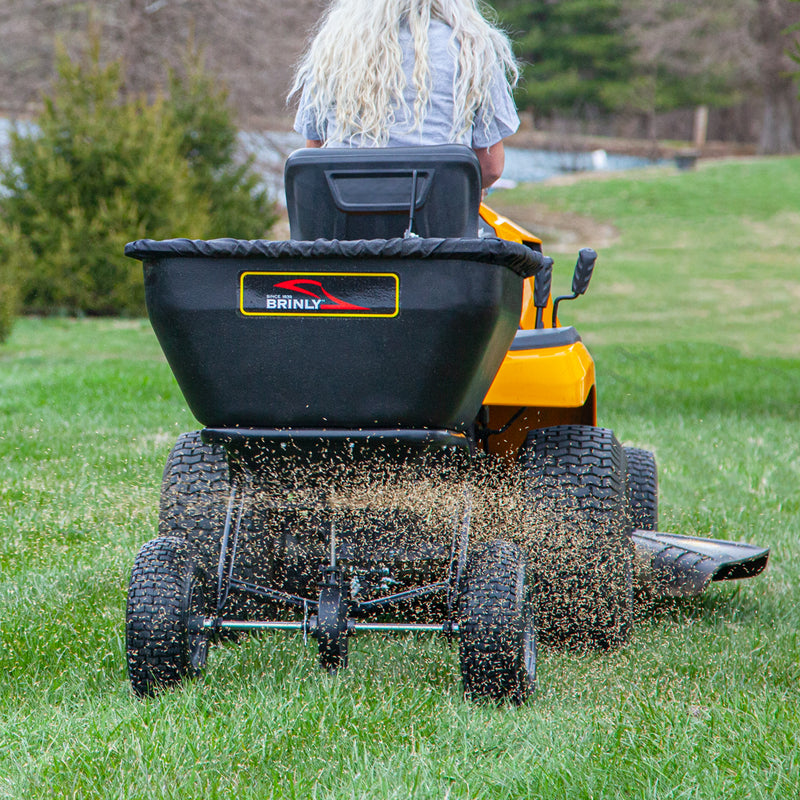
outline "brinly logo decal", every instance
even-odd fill
[[[304,278],[280,282],[275,284],[275,289],[286,289],[306,295],[313,299],[291,297],[285,302],[295,308],[304,308],[308,310],[331,311],[339,312],[346,311],[370,311],[370,308],[356,305],[337,298],[327,292],[320,281]],[[282,299],[274,296],[267,296],[267,309],[276,309],[281,303]]]
[[[240,280],[240,311],[247,316],[348,316],[393,317],[397,315],[399,307],[399,283],[397,275],[381,273],[302,273],[244,272]]]

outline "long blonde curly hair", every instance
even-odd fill
[[[337,137],[343,139],[358,137],[371,144],[382,145],[387,142],[396,107],[406,107],[403,92],[406,86],[399,36],[401,22],[407,21],[413,41],[415,58],[412,79],[415,91],[412,130],[421,128],[430,98],[431,80],[428,47],[428,30],[431,19],[441,20],[451,28],[458,52],[454,94],[454,116],[450,141],[456,141],[472,128],[478,108],[494,109],[489,92],[500,68],[513,88],[518,80],[518,69],[508,37],[484,17],[476,0],[333,0],[323,16],[311,44],[298,65],[289,99],[305,88],[311,110],[321,131],[330,109],[334,112]]]

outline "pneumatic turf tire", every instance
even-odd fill
[[[494,700],[522,704],[536,685],[536,632],[526,575],[526,562],[519,548],[511,543],[499,540],[479,547],[469,554],[459,593],[459,656],[465,696],[474,701]]]
[[[627,471],[626,482],[632,523],[632,527],[636,529],[654,531],[658,531],[658,482],[656,461],[652,452],[642,449],[630,447],[624,448],[627,462]]]
[[[179,436],[167,459],[162,479],[158,526],[159,536],[173,536],[186,539],[195,547],[208,571],[215,572],[219,557],[219,543],[224,524],[228,500],[231,486],[228,465],[223,448],[203,443],[199,431],[193,431]]]
[[[534,604],[540,638],[545,643],[576,649],[591,648],[606,649],[624,644],[630,636],[633,617],[633,546],[626,488],[625,452],[610,430],[587,426],[567,425],[536,430],[529,433],[520,454],[528,498]]]
[[[185,540],[174,537],[160,537],[144,545],[138,553],[131,573],[126,612],[126,642],[128,670],[133,690],[139,696],[151,695],[162,689],[174,686],[184,679],[198,676],[205,665],[209,642],[208,637],[199,626],[200,620],[209,613],[210,605],[209,579],[198,563],[194,550]]]

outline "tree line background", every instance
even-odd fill
[[[525,66],[517,101],[538,130],[681,140],[692,139],[695,108],[707,107],[710,139],[751,143],[762,153],[794,152],[800,145],[800,113],[795,76],[800,5],[793,0],[572,0],[493,0],[492,5],[516,42],[517,51]],[[325,4],[324,0],[115,0],[94,3],[72,0],[0,0],[0,111],[13,117],[34,114],[54,74],[54,37],[59,36],[70,53],[85,48],[89,17],[103,26],[103,53],[125,61],[125,90],[152,93],[166,83],[167,70],[178,65],[185,42],[191,37],[204,46],[210,71],[226,85],[241,126],[287,128],[291,117],[284,100],[293,66]]]
[[[124,242],[141,237],[267,237],[277,212],[252,161],[242,160],[237,135],[240,128],[289,130],[292,116],[285,99],[293,68],[328,0],[103,0],[0,0],[0,115],[24,123],[11,133],[10,154],[0,162],[0,342],[8,335],[17,311],[40,314],[143,314],[144,308],[140,266],[123,256]],[[563,142],[565,133],[697,141],[697,120],[703,119],[701,137],[747,143],[762,153],[791,153],[800,146],[800,107],[797,84],[800,0],[514,0],[494,0],[494,11],[514,39],[523,69],[516,102],[534,128]]]

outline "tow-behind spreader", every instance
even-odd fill
[[[597,426],[594,362],[575,329],[558,324],[558,305],[586,292],[597,253],[580,250],[569,297],[550,297],[552,260],[543,255],[540,240],[480,204],[480,168],[471,149],[452,145],[431,148],[297,151],[286,161],[285,182],[292,240],[140,241],[129,244],[125,253],[144,262],[147,312],[188,405],[204,429],[181,435],[167,460],[162,483],[158,537],[142,547],[133,566],[127,605],[127,659],[134,692],[145,696],[203,671],[210,644],[249,631],[287,629],[317,640],[321,667],[332,672],[347,666],[350,639],[366,631],[435,631],[457,642],[464,691],[471,698],[523,702],[536,684],[536,641],[578,648],[620,646],[630,636],[636,587],[667,596],[699,594],[710,581],[756,576],[767,565],[768,549],[657,532],[657,471],[651,452],[622,446],[611,431]]]

